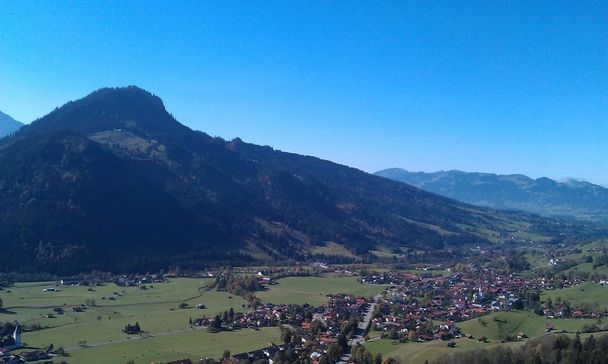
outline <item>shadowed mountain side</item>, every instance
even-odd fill
[[[177,122],[165,109],[160,98],[133,86],[124,88],[99,90],[80,100],[68,103],[0,142],[0,247],[7,253],[0,256],[0,270],[43,271],[67,273],[97,269],[112,271],[149,271],[177,264],[188,269],[224,263],[245,264],[253,261],[310,260],[315,249],[330,242],[340,244],[356,255],[380,248],[413,247],[428,249],[505,240],[513,226],[550,239],[569,232],[573,226],[524,214],[502,213],[474,207],[355,169],[316,158],[278,151],[269,147],[249,144],[237,139],[228,141],[192,130]]]

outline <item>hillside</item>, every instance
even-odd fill
[[[500,175],[484,173],[471,173],[459,171],[441,171],[433,173],[411,172],[397,168],[376,171],[376,175],[402,182],[448,197],[471,204],[507,210],[519,210],[551,217],[574,219],[582,221],[608,222],[608,189],[603,187],[586,182],[571,180],[564,182],[557,182],[548,178],[532,179],[523,175]]]
[[[21,123],[13,119],[13,118],[6,114],[0,111],[0,138],[1,138],[10,134],[14,132],[23,126]]]
[[[572,232],[573,226],[522,214],[502,213],[474,207],[355,169],[313,157],[297,155],[243,142],[239,139],[228,141],[189,129],[175,120],[165,109],[161,99],[136,87],[98,90],[82,99],[66,104],[0,142],[0,247],[5,253],[0,256],[0,271],[45,271],[67,273],[97,269],[109,271],[150,271],[177,264],[190,268],[226,263],[245,264],[253,261],[308,260],[315,248],[331,243],[341,245],[354,254],[365,254],[370,250],[404,246],[430,249],[505,240],[515,231],[547,239]]]

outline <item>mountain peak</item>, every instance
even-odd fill
[[[119,129],[127,130],[138,135],[152,137],[159,134],[172,134],[187,128],[175,120],[166,110],[162,100],[157,96],[137,86],[128,86],[115,88],[101,88],[78,100],[71,101],[53,111],[47,115],[33,122],[30,127],[24,128],[21,134],[28,135],[43,133],[58,130],[68,130],[85,135],[89,135],[103,131]]]
[[[21,127],[23,126],[23,124],[17,121],[10,116],[0,111],[0,138],[13,133]]]
[[[88,100],[89,101],[104,101],[106,102],[114,99],[118,99],[124,101],[136,101],[146,103],[148,107],[152,107],[165,110],[164,104],[160,98],[152,93],[137,86],[132,85],[124,87],[106,87],[95,91],[78,101]]]

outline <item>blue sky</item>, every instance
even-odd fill
[[[546,176],[554,178],[577,177],[608,185],[608,1],[471,1],[467,2],[401,1],[368,2],[346,1],[255,1],[251,2],[225,1],[59,1],[35,2],[0,0],[0,110],[26,123],[69,101],[105,86],[138,85],[162,97],[169,111],[181,122],[193,128],[229,139],[236,137],[288,151],[317,156],[372,172],[389,166],[428,171],[447,169]]]

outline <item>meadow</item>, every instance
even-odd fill
[[[259,331],[246,340],[237,340],[251,330],[216,334],[191,328],[188,319],[214,315],[232,307],[236,311],[245,311],[247,302],[240,297],[213,290],[200,292],[199,288],[211,283],[211,279],[175,279],[168,283],[158,283],[147,285],[148,289],[144,290],[137,287],[119,287],[112,283],[96,287],[59,287],[57,292],[42,292],[45,288],[54,287],[54,283],[19,283],[0,293],[6,309],[0,316],[0,321],[17,321],[26,325],[41,325],[43,330],[23,333],[23,340],[29,348],[46,348],[49,344],[66,349],[70,354],[70,363],[113,363],[133,360],[147,364],[152,360],[165,360],[186,357],[196,359],[202,356],[220,357],[224,349],[230,349],[234,352],[247,351],[268,345],[268,341],[277,341],[279,333],[278,329],[272,328]],[[144,333],[140,335],[128,335],[122,332],[124,326],[138,321]],[[57,307],[62,307],[66,312],[62,315],[54,314],[55,318],[44,318]],[[84,312],[73,312],[72,307],[85,304]],[[193,308],[200,303],[207,307],[202,310]],[[178,307],[185,302],[190,308],[182,309]]]
[[[601,309],[608,309],[608,286],[597,283],[587,282],[576,286],[567,288],[544,291],[541,294],[541,300],[546,300],[550,297],[554,303],[559,296],[563,300],[569,301],[571,305],[576,306],[584,304],[596,305]]]
[[[366,297],[372,297],[382,292],[387,287],[379,285],[365,285],[361,284],[357,281],[357,277],[288,277],[278,281],[278,284],[270,286],[269,290],[261,292],[257,292],[256,296],[264,302],[290,304],[302,304],[307,303],[313,305],[321,305],[325,303],[327,294],[343,293]]]
[[[0,293],[6,310],[0,314],[0,321],[17,321],[25,325],[39,325],[45,329],[23,333],[23,341],[30,348],[63,347],[71,356],[67,359],[72,363],[121,363],[132,360],[136,363],[146,363],[187,358],[197,360],[202,357],[219,358],[226,348],[233,353],[250,351],[280,341],[280,329],[269,327],[255,332],[250,329],[212,334],[203,329],[190,326],[189,319],[211,316],[232,308],[236,311],[245,311],[247,302],[242,298],[225,292],[198,290],[211,283],[211,279],[191,279],[183,278],[164,283],[155,283],[147,286],[145,290],[138,287],[121,287],[111,283],[96,287],[58,287],[56,292],[42,290],[55,287],[55,282],[18,283]],[[345,293],[368,297],[379,294],[385,287],[363,285],[357,282],[357,277],[333,277],[290,277],[279,280],[267,290],[256,294],[265,302],[278,304],[285,303],[309,303],[313,305],[325,304],[327,293]],[[128,335],[122,332],[123,326],[138,322],[144,332],[139,335]],[[73,312],[72,307],[84,305],[84,312]],[[61,315],[52,312],[56,307],[62,307],[65,313]],[[198,304],[206,305],[204,310],[193,308]],[[188,308],[179,308],[182,303],[188,304]],[[47,314],[54,314],[54,318],[46,318]]]
[[[467,351],[481,349],[487,349],[499,345],[506,345],[510,347],[516,347],[523,344],[523,342],[499,343],[478,343],[477,340],[464,338],[455,340],[456,347],[452,348],[447,347],[446,341],[432,341],[420,343],[412,343],[398,344],[389,339],[380,339],[369,342],[365,344],[372,353],[379,352],[385,357],[391,357],[399,359],[400,364],[424,364],[426,359],[430,362],[445,354],[462,351]]]
[[[370,333],[372,340],[365,344],[371,352],[379,352],[384,356],[398,358],[401,364],[422,364],[427,360],[431,361],[443,355],[457,352],[484,349],[489,349],[498,345],[511,348],[515,348],[524,344],[525,340],[506,342],[502,342],[508,334],[513,337],[522,332],[529,337],[538,337],[545,334],[546,323],[550,322],[554,327],[554,332],[560,332],[564,330],[571,333],[581,329],[585,324],[598,322],[595,320],[566,319],[548,320],[531,312],[523,311],[510,311],[493,313],[457,324],[465,335],[473,335],[473,339],[463,338],[455,340],[456,347],[449,348],[446,341],[434,341],[418,343],[401,343],[388,339],[374,339],[377,333]],[[487,343],[482,343],[477,340],[484,335],[487,339]]]

